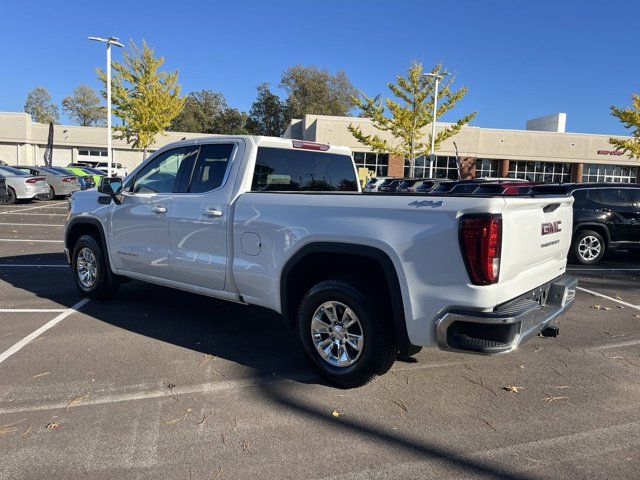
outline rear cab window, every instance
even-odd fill
[[[277,192],[330,191],[358,192],[356,173],[351,156],[325,152],[268,147],[259,147],[257,155],[251,190],[255,192]]]

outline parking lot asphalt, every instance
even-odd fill
[[[115,300],[81,302],[62,252],[62,227],[66,214],[65,201],[0,206],[0,479],[34,478],[359,479],[476,478],[538,479],[583,478],[637,478],[640,470],[640,256],[620,251],[595,268],[568,267],[580,280],[576,303],[560,321],[561,335],[556,339],[536,337],[507,356],[485,357],[423,349],[415,363],[396,362],[390,373],[359,389],[341,390],[326,385],[310,368],[294,335],[274,313],[136,282],[126,283]],[[518,394],[504,389],[515,385]]]

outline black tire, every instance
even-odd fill
[[[606,243],[603,238],[598,232],[589,230],[582,230],[577,232],[574,236],[571,249],[573,259],[578,263],[584,265],[594,265],[600,262],[606,253]]]
[[[10,204],[8,205],[15,204],[17,201],[17,197],[15,192],[11,187],[7,187],[7,196],[0,203],[5,204]]]
[[[103,250],[99,242],[92,235],[83,235],[78,240],[74,246],[71,259],[72,273],[76,285],[82,294],[90,298],[103,299],[113,297],[117,291],[120,283],[115,275],[108,271],[108,267],[105,258]],[[81,280],[78,267],[78,263],[81,252],[86,256],[88,253],[82,251],[87,248],[95,260],[95,277],[94,281],[85,283]]]
[[[55,198],[55,192],[52,186],[50,186],[50,189],[48,194],[44,197],[43,196],[43,200],[48,201],[54,200]]]
[[[352,388],[364,385],[378,375],[386,373],[394,363],[397,353],[393,329],[388,315],[384,315],[384,306],[373,303],[370,299],[375,297],[368,295],[354,283],[336,279],[330,279],[314,285],[307,293],[302,301],[297,318],[300,339],[304,348],[312,363],[321,375],[333,384],[342,388]],[[363,340],[359,354],[350,345],[344,344],[343,348],[353,357],[353,363],[347,366],[335,365],[321,356],[315,345],[312,330],[312,321],[317,311],[327,302],[336,302],[349,308],[357,316],[358,324],[354,328],[361,332]],[[332,334],[326,333],[318,337],[319,340],[332,341]],[[344,334],[345,329],[341,329],[339,334]],[[332,346],[330,351],[338,353]],[[335,317],[343,315],[339,311]]]

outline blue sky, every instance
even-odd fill
[[[294,64],[312,65],[345,71],[355,86],[370,95],[387,94],[385,84],[416,59],[429,66],[441,60],[457,77],[457,84],[469,87],[469,94],[444,121],[473,110],[479,111],[473,124],[484,127],[523,128],[527,119],[559,111],[568,113],[567,130],[577,132],[621,134],[626,132],[609,111],[610,104],[629,105],[631,92],[640,92],[639,38],[636,24],[640,14],[640,1],[561,0],[407,1],[352,0],[292,1],[131,1],[127,2],[2,0],[3,27],[0,31],[0,111],[22,111],[27,91],[42,84],[58,103],[81,82],[99,88],[93,69],[104,64],[104,49],[86,38],[90,35],[115,35],[125,41],[146,39],[166,61],[167,69],[179,69],[183,92],[207,88],[223,93],[231,105],[247,111],[255,97],[255,87],[264,80],[276,88],[283,70]]]

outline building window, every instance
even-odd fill
[[[621,165],[591,164],[584,163],[583,168],[582,182],[605,182],[628,183],[636,183],[637,179],[638,167]]]
[[[436,156],[433,166],[433,178],[442,178],[457,179],[459,178],[456,157],[452,156]],[[429,156],[423,156],[418,157],[415,161],[414,172],[414,178],[429,178],[429,166],[430,168]],[[405,160],[404,174],[407,178],[410,174],[409,160]]]
[[[105,149],[79,149],[78,151],[78,155],[81,156],[102,157],[106,157],[107,155],[107,150]]]
[[[356,168],[366,168],[373,172],[375,176],[387,176],[388,170],[389,155],[385,154],[370,152],[354,152],[353,157]]]
[[[499,160],[483,159],[477,159],[476,162],[475,178],[494,178],[499,176]]]
[[[569,163],[517,161],[510,161],[509,166],[508,177],[513,178],[524,179],[535,182],[556,183],[561,183],[570,182],[571,178],[571,166]]]

